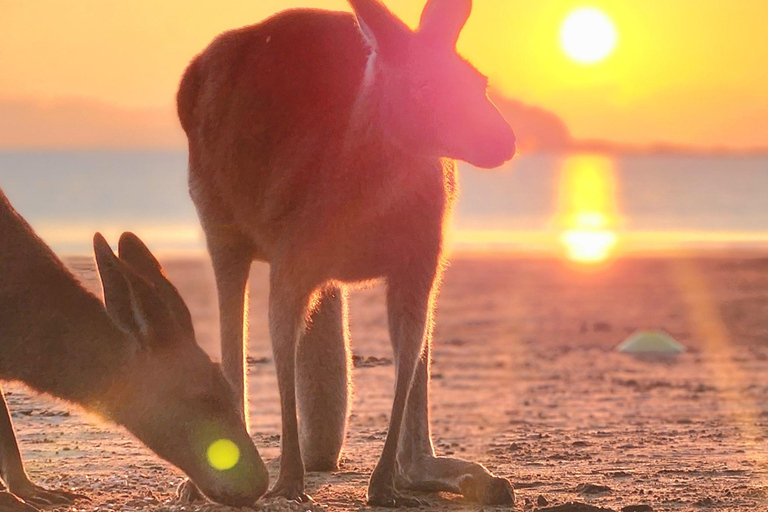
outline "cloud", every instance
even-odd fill
[[[74,98],[47,102],[33,101],[0,101],[0,149],[183,149],[186,145],[186,138],[177,121],[175,111],[172,107],[153,109],[126,109],[87,99]]]

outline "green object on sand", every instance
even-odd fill
[[[620,352],[634,354],[649,354],[653,353],[662,354],[678,354],[685,351],[685,347],[672,338],[671,336],[661,331],[638,331],[632,335],[616,348]]]

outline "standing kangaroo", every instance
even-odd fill
[[[280,392],[282,420],[282,455],[278,480],[268,495],[308,501],[304,485],[305,470],[331,470],[337,467],[348,421],[350,362],[345,284],[386,278],[389,327],[396,363],[396,388],[385,447],[368,485],[368,503],[392,507],[417,505],[421,502],[401,495],[396,489],[456,492],[486,504],[512,503],[515,498],[510,484],[473,462],[435,456],[429,423],[428,386],[434,307],[443,267],[443,231],[456,194],[454,157],[484,168],[497,167],[515,155],[515,141],[512,129],[486,95],[487,79],[456,53],[455,44],[472,8],[471,0],[429,0],[415,33],[376,0],[349,0],[356,15],[316,10],[290,10],[256,25],[224,33],[191,62],[182,80],[177,100],[179,116],[189,141],[190,188],[207,240],[218,288],[224,373],[240,395],[240,412],[247,418],[244,361],[248,271],[253,259],[270,263],[269,325]]]
[[[127,233],[120,238],[118,259],[100,234],[94,236],[94,247],[106,303],[86,291],[11,206],[0,189],[0,380],[20,381],[34,389],[77,404],[127,428],[158,455],[182,469],[205,494],[216,501],[235,506],[251,505],[268,490],[268,473],[236,409],[236,398],[218,366],[197,346],[189,312],[180,295],[164,275],[159,264],[137,236]],[[7,406],[0,389],[0,477],[7,490],[0,493],[0,510],[10,512],[36,510],[32,507],[70,502],[80,496],[61,490],[49,491],[31,482],[23,465]],[[239,459],[233,467],[224,471],[213,468],[207,458],[208,447],[221,438],[231,441],[239,448]]]

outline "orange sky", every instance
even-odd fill
[[[768,147],[768,1],[756,0],[475,0],[475,11],[459,44],[461,51],[510,96],[553,111],[567,123],[576,138],[602,138],[624,143],[648,144],[657,141],[712,147]],[[181,146],[183,139],[173,119],[172,103],[179,78],[187,62],[217,34],[226,29],[252,23],[286,7],[305,6],[347,9],[346,0],[0,0],[0,147],[76,146],[89,137],[96,146]],[[620,41],[615,54],[603,63],[587,67],[570,62],[559,47],[558,30],[569,10],[586,5],[603,9],[616,23]],[[410,24],[415,26],[424,0],[384,0]],[[151,128],[135,138],[120,135],[124,126],[139,126],[146,121]]]

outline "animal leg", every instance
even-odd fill
[[[39,509],[28,504],[14,495],[6,491],[0,491],[0,511],[7,512],[37,512]]]
[[[244,236],[232,228],[217,228],[207,229],[206,234],[217,286],[220,318],[220,337],[223,373],[232,386],[237,396],[241,414],[247,426],[249,425],[246,357],[247,345],[248,281],[250,269],[254,254],[252,246]]]
[[[305,470],[301,455],[298,429],[296,395],[296,353],[298,341],[304,326],[311,293],[298,289],[294,281],[273,266],[270,278],[269,319],[271,339],[280,395],[282,428],[280,470],[274,487],[267,493],[267,497],[283,497],[294,501],[307,502],[312,500],[305,492],[304,480]]]
[[[427,277],[408,274],[395,276],[388,279],[387,301],[390,335],[394,350],[396,365],[396,380],[395,393],[387,437],[381,457],[370,479],[368,491],[368,505],[398,508],[424,505],[422,501],[401,495],[396,491],[395,486],[398,446],[405,409],[417,365],[424,346],[433,303],[434,273]]]
[[[408,402],[398,457],[398,465],[399,471],[397,481],[398,488],[427,492],[450,492],[463,495],[468,499],[486,505],[509,505],[514,503],[514,491],[508,480],[495,476],[480,464],[450,457],[436,457],[432,442],[429,415],[429,393],[431,348],[429,338],[420,357]]]
[[[248,407],[246,356],[247,350],[248,279],[254,255],[253,247],[246,238],[232,227],[224,226],[209,227],[204,224],[208,248],[210,254],[216,282],[219,306],[220,326],[220,341],[222,361],[222,371],[234,390],[240,415],[250,432],[250,421]],[[176,494],[180,502],[187,503],[206,500],[205,496],[188,478],[177,487]]]
[[[332,471],[338,468],[339,458],[346,434],[351,390],[351,381],[347,303],[347,291],[337,288],[331,288],[323,292],[309,322],[308,329],[300,339],[297,355],[297,392],[299,415],[301,449],[306,471]]]
[[[0,476],[9,491],[0,493],[0,505],[7,503],[10,510],[25,510],[19,502],[13,496],[20,498],[30,506],[38,507],[73,503],[78,499],[89,499],[83,495],[63,490],[48,490],[31,482],[24,468],[7,405],[1,389],[0,390]]]

